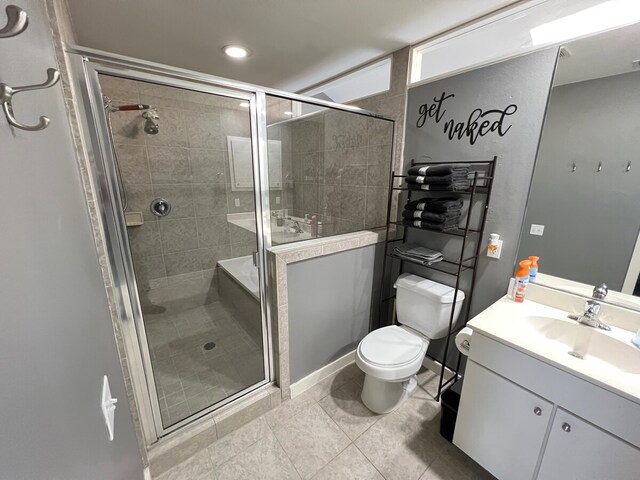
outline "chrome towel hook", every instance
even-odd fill
[[[628,163],[626,167],[626,170],[624,171],[629,172],[631,169],[631,161],[628,161]]]
[[[15,118],[12,105],[12,98],[15,94],[26,91],[43,89],[48,88],[56,84],[60,77],[59,71],[50,67],[47,71],[47,79],[43,84],[19,87],[12,87],[4,83],[0,83],[0,102],[9,124],[17,128],[28,131],[37,131],[45,129],[50,124],[50,119],[45,116],[41,116],[38,124],[33,126],[24,125],[19,123]]]
[[[7,5],[6,10],[7,22],[6,26],[0,29],[0,38],[9,38],[20,34],[28,27],[28,15],[24,10],[14,5]]]
[[[598,172],[598,173],[602,171],[602,164],[601,160],[598,164],[598,166],[596,172]]]

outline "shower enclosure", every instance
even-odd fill
[[[142,431],[149,443],[239,398],[271,385],[274,376],[265,253],[272,245],[382,226],[394,123],[354,108],[277,92],[197,73],[86,50],[70,49],[75,89],[80,94],[81,126],[92,162],[90,174],[98,195],[96,207],[105,233],[125,352],[121,352],[131,372],[130,385],[139,408]],[[323,158],[334,158],[326,169]]]

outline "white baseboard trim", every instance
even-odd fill
[[[428,357],[425,357],[422,363],[423,366],[434,373],[440,375],[442,364]],[[455,375],[455,371],[454,371],[447,367],[445,367],[445,376],[447,379],[451,378]]]
[[[355,350],[341,357],[298,381],[290,386],[291,396],[292,399],[298,396],[328,377],[334,374],[355,361]]]

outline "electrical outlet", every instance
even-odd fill
[[[112,397],[107,376],[103,376],[103,386],[100,400],[101,404],[101,408],[107,429],[109,440],[113,442],[114,436],[114,415],[116,407],[117,399]]]
[[[234,202],[235,207],[240,207],[240,199],[235,197]]]
[[[532,235],[543,236],[544,229],[544,225],[532,224],[531,223],[530,234]]]
[[[503,242],[502,240],[497,240],[497,244],[495,245],[488,245],[487,250],[487,256],[490,258],[499,259],[501,255],[501,251]]]
[[[275,202],[278,206],[281,202],[280,196],[276,196],[275,201]]]

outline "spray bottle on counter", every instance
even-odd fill
[[[521,303],[524,301],[526,289],[528,284],[529,280],[531,261],[529,260],[523,260],[519,262],[519,267],[515,274],[515,280],[513,292],[513,300],[516,302]]]
[[[539,257],[537,256],[530,256],[527,258],[531,261],[529,277],[529,282],[534,282],[536,278],[536,276],[538,272],[538,265]]]

